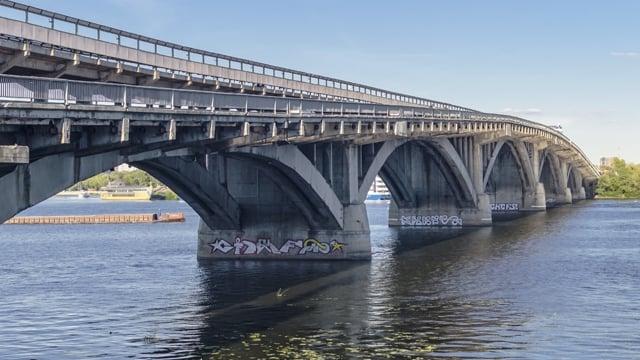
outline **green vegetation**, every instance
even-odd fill
[[[625,198],[640,198],[640,165],[631,164],[627,164],[624,160],[616,158],[611,166],[604,170],[604,174],[599,180],[597,190],[598,197]]]
[[[165,190],[160,192],[154,193],[157,196],[164,199],[165,200],[179,200],[178,196],[172,190],[168,189]]]
[[[147,173],[141,170],[135,170],[131,171],[124,171],[118,172],[112,171],[102,173],[78,183],[68,190],[99,190],[110,182],[115,181],[122,181],[125,185],[130,186],[151,187],[153,193],[152,198],[156,199],[173,200],[178,200],[178,196],[159,181],[151,176]]]

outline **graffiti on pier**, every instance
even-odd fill
[[[320,254],[334,254],[343,252],[347,244],[341,243],[334,239],[329,242],[323,242],[313,238],[294,240],[290,239],[286,241],[279,247],[272,242],[270,238],[259,238],[255,240],[244,239],[240,236],[236,236],[232,243],[223,239],[218,239],[207,244],[210,248],[210,254],[219,253],[233,255],[293,255]]]
[[[401,216],[400,220],[401,226],[462,226],[463,222],[462,218],[458,216],[454,215],[434,215],[430,216],[414,215],[409,216]]]
[[[493,203],[495,204],[491,204],[491,211],[498,212],[514,211],[518,211],[519,209],[519,204],[517,203]]]

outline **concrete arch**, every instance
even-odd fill
[[[271,146],[249,147],[234,149],[226,153],[230,157],[240,159],[254,159],[253,164],[262,168],[267,176],[279,185],[281,189],[287,193],[303,214],[311,226],[318,224],[317,215],[321,214],[324,219],[322,226],[339,229],[343,227],[344,206],[331,187],[305,155],[295,145],[282,145],[280,146]]]
[[[224,229],[239,229],[241,216],[239,205],[226,189],[212,179],[204,168],[193,160],[177,157],[161,158],[136,162],[130,164],[145,171],[163,183],[173,191],[196,211],[202,220],[209,226]]]
[[[424,140],[418,141],[392,140],[385,142],[368,168],[359,187],[358,197],[360,201],[364,201],[368,190],[377,174],[383,179],[389,188],[395,200],[403,203],[407,206],[416,206],[415,196],[412,192],[412,187],[406,184],[406,173],[389,165],[388,161],[397,150],[406,145],[417,145],[428,157],[434,161],[447,184],[451,186],[452,192],[456,198],[457,205],[462,207],[476,205],[477,197],[469,172],[452,144],[446,139],[435,138],[428,141]]]
[[[586,195],[585,182],[581,172],[570,163],[567,170],[567,183],[566,187],[571,193],[572,201],[577,201],[581,200],[586,199]]]
[[[4,203],[0,210],[0,222],[4,222],[18,213],[41,202],[81,181],[108,170],[126,162],[126,157],[121,156],[119,150],[85,156],[78,156],[72,152],[60,153],[43,157],[27,165],[19,165],[13,170],[0,178],[0,187],[4,190],[0,194],[0,203]],[[228,228],[238,228],[240,215],[237,203],[222,189],[206,179],[206,173],[198,164],[177,158],[150,159],[132,163],[159,179],[186,201],[208,224]]]
[[[553,206],[559,203],[563,203],[565,196],[565,181],[563,181],[562,172],[559,159],[553,152],[548,149],[545,149],[541,157],[541,163],[539,169],[539,182],[543,184],[544,187],[547,206]]]
[[[525,207],[527,190],[531,187],[518,152],[511,143],[505,142],[496,147],[490,163],[484,178],[484,187],[483,191],[488,195],[494,217],[499,216],[507,215],[511,216]]]
[[[447,180],[448,184],[454,187],[457,198],[461,206],[475,206],[477,203],[477,194],[469,171],[463,162],[460,156],[450,141],[444,138],[435,138],[431,140],[419,142],[436,161],[440,170]]]
[[[379,174],[388,187],[393,199],[389,211],[389,224],[393,226],[440,226],[483,225],[489,224],[491,220],[488,204],[483,196],[483,205],[479,205],[479,197],[473,184],[470,171],[451,142],[445,138],[435,138],[428,140],[406,140],[402,139],[392,140],[380,147],[366,169],[358,190],[360,201],[363,201],[375,175]]]
[[[383,166],[380,170],[379,175],[386,185],[394,201],[397,205],[406,207],[411,206],[417,206],[413,190],[409,184],[405,180],[400,172],[389,166]]]
[[[500,139],[497,143],[483,176],[483,185],[485,189],[495,166],[501,151],[506,147],[509,151],[518,165],[517,167],[521,182],[525,189],[529,189],[534,188],[537,181],[534,176],[532,165],[526,149],[523,142],[516,139]]]
[[[0,178],[0,201],[3,205],[0,209],[0,222],[4,222],[18,213],[43,201],[78,182],[119,165],[119,153],[115,151],[82,157],[76,157],[73,152],[60,153],[43,157],[28,164],[16,166],[13,170]]]
[[[365,200],[370,187],[374,180],[376,175],[380,174],[383,167],[389,157],[398,147],[406,143],[407,140],[395,139],[393,140],[385,141],[381,148],[377,152],[374,159],[368,167],[364,176],[360,183],[358,194],[358,199],[361,203]],[[391,186],[387,181],[391,182],[391,178],[386,179],[381,175],[387,186]],[[402,190],[396,187],[395,191],[399,192]]]

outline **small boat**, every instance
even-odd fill
[[[70,198],[81,199],[88,198],[89,194],[85,191],[71,191],[67,190],[59,193],[55,195],[55,197],[60,198]]]

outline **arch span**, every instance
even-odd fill
[[[546,204],[547,208],[573,202],[570,197],[570,192],[567,192],[566,183],[566,176],[563,172],[559,158],[552,150],[547,148],[543,151],[539,173],[539,182],[544,185]]]
[[[16,166],[14,170],[0,177],[0,186],[3,190],[0,194],[0,201],[4,204],[0,209],[0,221],[5,221],[18,213],[43,201],[83,180],[113,168],[125,162],[127,158],[120,155],[119,150],[84,156],[79,156],[73,152],[60,153],[43,157],[29,164]],[[199,165],[177,157],[165,158],[131,162],[161,180],[189,204],[199,215],[213,226],[222,226],[226,228],[237,228],[239,224],[239,215],[237,205],[234,200],[218,188],[211,186]]]
[[[528,147],[523,141],[513,138],[502,138],[493,145],[487,148],[493,151],[487,154],[486,166],[483,177],[483,190],[489,196],[494,219],[510,218],[520,212],[539,211],[546,209],[543,186],[539,184],[534,167],[535,158],[533,146]]]
[[[364,173],[359,190],[359,198],[363,200],[376,174],[380,175],[387,185],[392,195],[392,201],[389,211],[389,224],[393,226],[438,226],[485,225],[492,221],[486,210],[479,207],[478,197],[467,166],[451,143],[445,137],[426,140],[390,140],[382,145]]]
[[[250,258],[267,256],[284,258],[299,254],[304,258],[331,257],[370,258],[369,229],[364,203],[351,203],[350,199],[357,195],[357,188],[350,180],[351,167],[349,162],[331,169],[337,181],[332,186],[318,169],[296,145],[279,145],[244,147],[213,154],[207,159],[210,174],[227,189],[241,206],[241,230],[229,230],[210,227],[202,221],[199,231],[199,257],[221,257]],[[336,187],[341,187],[346,182],[347,196],[342,199],[338,197]],[[351,188],[355,188],[353,197],[350,192]]]

